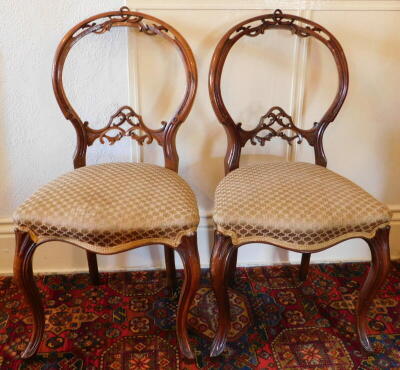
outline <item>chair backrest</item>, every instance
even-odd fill
[[[215,112],[220,122],[225,128],[228,138],[228,146],[225,159],[225,172],[227,173],[239,167],[241,148],[249,141],[253,144],[259,143],[263,145],[274,137],[278,137],[285,140],[290,144],[294,139],[299,143],[305,138],[314,149],[316,164],[326,167],[327,163],[323,148],[323,135],[326,128],[336,117],[347,95],[349,78],[346,58],[339,42],[333,35],[320,25],[304,18],[284,13],[280,10],[276,10],[273,14],[267,14],[248,19],[231,28],[222,38],[214,51],[209,74],[209,94]],[[221,92],[221,76],[228,53],[236,42],[244,36],[255,37],[271,29],[280,29],[287,30],[300,37],[314,37],[328,47],[334,58],[336,64],[339,77],[338,89],[335,98],[322,118],[314,124],[313,128],[305,130],[297,127],[290,116],[281,107],[273,106],[261,118],[258,125],[253,130],[245,130],[241,127],[241,123],[235,123],[224,103]]]
[[[191,109],[197,88],[197,70],[193,54],[185,39],[170,25],[154,17],[142,13],[130,11],[127,7],[123,7],[118,11],[109,12],[96,15],[85,20],[76,25],[64,36],[57,49],[54,61],[53,72],[53,88],[58,103],[66,119],[71,121],[76,131],[77,137],[77,146],[74,158],[74,167],[78,168],[86,165],[86,148],[98,139],[102,144],[106,143],[113,144],[126,136],[136,140],[139,144],[150,143],[154,140],[164,149],[165,167],[177,171],[179,159],[177,154],[175,141],[177,130],[187,117]],[[159,129],[151,129],[143,122],[142,117],[129,106],[123,106],[111,115],[109,122],[102,129],[92,129],[87,121],[83,121],[70,104],[63,87],[63,70],[65,61],[70,50],[78,41],[87,35],[94,33],[99,35],[111,30],[114,27],[131,27],[148,36],[161,37],[167,40],[177,48],[182,58],[186,75],[186,90],[182,101],[172,118],[168,121],[162,121]]]

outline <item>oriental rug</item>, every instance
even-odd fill
[[[389,278],[374,301],[369,314],[369,332],[375,351],[373,355],[363,352],[355,334],[355,307],[360,287],[366,276],[370,265],[363,263],[331,264],[311,265],[307,282],[298,280],[298,266],[283,266],[239,268],[236,275],[236,282],[230,293],[232,325],[226,350],[222,356],[211,360],[208,355],[212,339],[215,335],[217,314],[214,295],[210,288],[209,271],[203,270],[201,284],[190,312],[188,323],[193,347],[196,353],[196,361],[186,360],[179,355],[175,331],[175,318],[177,294],[165,287],[165,273],[161,271],[142,271],[101,274],[101,285],[92,287],[87,274],[37,276],[37,283],[45,302],[46,322],[45,334],[37,355],[29,360],[22,361],[18,356],[26,346],[32,326],[30,313],[11,277],[0,277],[0,369],[7,369],[199,369],[400,369],[400,263],[394,262]],[[180,283],[182,282],[182,271],[178,271]]]

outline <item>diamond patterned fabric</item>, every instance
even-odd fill
[[[307,163],[297,162],[273,162],[238,168],[227,175],[219,184],[216,191],[214,221],[218,231],[231,237],[234,245],[252,242],[262,242],[274,244],[294,250],[314,251],[323,249],[351,237],[363,237],[370,238],[375,235],[376,230],[389,224],[390,214],[387,207],[351,181],[323,167]]]
[[[37,242],[51,238],[67,240],[95,252],[107,254],[128,249],[144,243],[165,243],[177,248],[182,236],[191,234],[196,231],[199,221],[198,209],[194,194],[184,180],[171,170],[150,164],[140,163],[111,163],[83,167],[68,173],[42,187],[17,209],[14,215],[14,220],[19,229],[30,232],[33,240]]]

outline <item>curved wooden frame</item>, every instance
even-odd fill
[[[66,119],[73,124],[77,137],[77,145],[74,157],[74,168],[86,166],[86,150],[97,139],[102,143],[108,142],[112,144],[126,136],[130,137],[142,145],[155,140],[163,149],[166,168],[177,172],[179,161],[175,141],[177,131],[190,112],[197,89],[197,70],[193,54],[185,39],[170,25],[156,18],[143,13],[133,12],[124,6],[118,11],[102,13],[89,18],[79,23],[66,34],[57,48],[53,69],[53,88],[58,103]],[[179,51],[185,68],[186,78],[186,89],[183,99],[172,118],[168,121],[161,122],[161,128],[156,130],[150,129],[145,125],[141,116],[128,106],[121,107],[111,116],[109,122],[101,129],[92,129],[87,121],[83,121],[70,104],[63,87],[63,69],[67,55],[76,42],[91,33],[100,34],[120,26],[132,27],[149,36],[160,36],[172,43]],[[200,274],[200,265],[197,244],[197,234],[182,237],[181,244],[175,248],[170,245],[164,245],[168,287],[176,288],[176,278],[174,250],[180,255],[184,266],[184,281],[178,305],[177,320],[177,336],[180,349],[183,355],[188,358],[194,358],[188,339],[187,326],[187,314],[199,284]],[[39,293],[33,278],[32,259],[34,252],[39,245],[55,240],[75,244],[58,238],[48,239],[42,242],[35,243],[28,233],[15,229],[16,251],[14,262],[14,275],[33,314],[33,330],[27,347],[22,354],[22,358],[29,358],[37,353],[44,331],[44,312]],[[91,279],[94,284],[99,284],[98,266],[95,253],[86,251]],[[145,246],[149,243],[144,243],[134,248]],[[129,128],[124,128],[125,123]]]
[[[77,135],[77,145],[74,158],[74,167],[78,168],[86,165],[86,149],[98,138],[103,144],[105,138],[109,139],[106,134],[114,129],[119,132],[109,140],[111,144],[125,136],[130,136],[143,145],[145,138],[149,143],[154,138],[163,148],[166,168],[177,171],[179,162],[175,141],[177,130],[187,117],[191,109],[197,89],[197,69],[193,54],[188,44],[181,34],[170,25],[156,18],[143,13],[129,11],[128,7],[123,7],[120,11],[116,11],[98,14],[79,23],[75,26],[64,36],[57,49],[54,60],[52,81],[55,95],[58,103],[66,119],[72,122]],[[99,34],[110,31],[112,27],[132,27],[149,36],[160,36],[172,43],[178,50],[182,58],[186,74],[186,91],[183,99],[172,118],[168,122],[162,121],[160,130],[152,130],[145,126],[140,117],[132,108],[124,106],[111,116],[109,123],[103,129],[91,129],[87,121],[83,121],[73,108],[68,99],[63,86],[63,72],[65,61],[69,52],[76,43],[85,36],[92,33]],[[137,135],[131,130],[121,130],[120,124],[127,121],[129,117],[139,117],[138,129],[145,132],[145,135]],[[131,111],[121,117],[121,112],[125,107]],[[119,116],[120,121],[112,126],[113,119]],[[100,23],[95,22],[99,20],[104,20]],[[153,23],[145,23],[146,20]]]
[[[336,117],[347,95],[349,78],[347,62],[342,47],[336,38],[328,31],[318,24],[298,16],[283,13],[277,9],[273,14],[267,14],[248,19],[231,28],[222,38],[217,45],[212,58],[209,75],[209,94],[213,108],[220,122],[225,128],[228,138],[228,146],[225,159],[225,174],[239,167],[241,149],[250,139],[254,145],[255,137],[262,145],[276,135],[290,142],[295,138],[301,139],[305,138],[310,145],[314,148],[316,164],[326,167],[327,163],[323,148],[323,135],[327,127]],[[268,137],[259,137],[257,133],[268,128],[262,119],[255,129],[249,131],[242,129],[240,123],[236,123],[229,113],[223,101],[221,90],[221,78],[224,65],[229,52],[236,42],[245,36],[254,37],[261,34],[270,29],[280,29],[287,30],[300,37],[314,37],[328,47],[334,57],[339,77],[338,89],[335,97],[327,111],[319,121],[314,123],[314,127],[306,130],[298,128],[289,116],[279,107],[272,107],[262,118],[270,118],[270,123],[280,122],[277,132],[269,132]],[[297,135],[290,137],[284,134],[285,129],[292,131]],[[282,121],[283,118],[289,118],[289,122],[285,125]]]
[[[329,123],[333,121],[338,113],[347,95],[349,78],[346,59],[341,46],[335,37],[319,24],[300,17],[288,14],[283,14],[279,9],[272,14],[262,15],[244,21],[231,28],[222,38],[215,49],[210,68],[209,79],[209,94],[214,110],[228,137],[228,145],[225,160],[225,174],[239,167],[241,149],[249,140],[253,145],[257,142],[263,145],[273,137],[279,137],[290,143],[296,139],[301,142],[304,137],[314,149],[316,164],[326,167],[327,163],[323,148],[323,135]],[[336,95],[330,106],[319,122],[314,123],[314,127],[305,131],[297,127],[290,116],[280,107],[272,107],[266,114],[261,117],[260,122],[255,129],[247,131],[242,129],[240,123],[235,123],[224,104],[221,93],[221,77],[224,64],[230,50],[239,39],[245,36],[254,37],[263,33],[269,29],[282,29],[287,30],[300,37],[314,37],[328,47],[334,58],[339,76],[339,83]],[[211,356],[215,357],[222,353],[225,347],[230,324],[230,310],[229,306],[228,285],[233,283],[237,259],[237,249],[244,244],[233,245],[231,238],[219,232],[215,232],[214,245],[211,258],[211,274],[213,288],[215,292],[219,314],[218,327],[211,349]],[[371,268],[367,278],[361,290],[357,307],[357,332],[363,348],[369,352],[373,350],[366,332],[368,309],[379,288],[383,283],[389,271],[390,266],[389,235],[390,226],[376,230],[376,235],[370,239],[365,239],[370,248],[372,257]],[[299,277],[301,281],[306,279],[310,260],[311,252],[304,250],[295,250],[302,253],[302,258]],[[258,136],[263,129],[267,131],[266,136]],[[286,135],[286,130],[293,132],[292,136]],[[277,243],[277,247],[289,249]],[[331,247],[338,243],[334,243],[324,249]],[[278,124],[276,130],[272,125]],[[266,117],[270,122],[265,123]],[[321,251],[317,250],[312,253]]]

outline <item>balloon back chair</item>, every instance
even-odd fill
[[[184,281],[178,305],[177,318],[177,336],[181,352],[188,358],[194,358],[188,340],[186,324],[187,314],[199,282],[200,270],[196,234],[199,218],[195,196],[189,187],[178,175],[178,156],[175,143],[176,132],[190,112],[197,88],[197,73],[195,61],[191,50],[184,38],[170,25],[152,16],[132,11],[124,7],[117,11],[103,13],[84,20],[71,29],[60,42],[55,56],[53,74],[53,88],[58,103],[66,119],[74,125],[77,137],[77,146],[74,158],[74,170],[44,186],[19,207],[14,214],[16,243],[16,252],[14,264],[14,275],[33,314],[33,330],[29,343],[21,357],[28,358],[37,353],[44,331],[44,312],[39,293],[34,281],[32,269],[32,257],[38,246],[51,241],[61,241],[86,249],[91,279],[95,285],[99,282],[96,254],[113,254],[151,244],[164,244],[167,275],[167,285],[175,287],[175,274],[174,251],[178,252],[184,264]],[[161,122],[161,128],[153,130],[147,127],[138,113],[128,106],[123,106],[114,113],[107,124],[101,129],[94,129],[76,113],[66,96],[63,86],[63,71],[64,63],[71,48],[87,34],[103,34],[114,27],[130,27],[146,35],[164,39],[177,48],[184,64],[186,77],[186,88],[183,99],[171,120]],[[166,168],[144,163],[114,163],[85,166],[87,148],[97,141],[113,144],[125,137],[130,137],[140,144],[156,142],[162,147]]]
[[[250,243],[264,243],[302,253],[300,280],[306,279],[311,253],[319,252],[351,238],[362,238],[368,243],[372,256],[372,265],[359,297],[357,309],[357,330],[362,345],[368,352],[372,350],[366,331],[368,307],[388,272],[390,261],[388,241],[390,216],[387,208],[355,184],[326,168],[327,162],[323,148],[323,134],[330,123],[335,119],[346,97],[349,79],[347,63],[343,50],[337,39],[323,27],[309,20],[277,10],[272,14],[262,15],[244,21],[231,28],[219,42],[213,55],[209,76],[209,93],[214,110],[228,137],[228,143],[225,160],[225,177],[216,188],[214,219],[216,227],[214,245],[211,260],[211,275],[219,312],[219,324],[216,336],[212,344],[211,355],[216,357],[224,350],[230,323],[227,287],[233,280],[237,261],[237,251],[240,246]],[[280,107],[275,106],[269,109],[254,129],[246,130],[231,117],[224,103],[221,92],[221,77],[225,61],[230,50],[243,37],[256,37],[272,29],[286,30],[299,37],[313,37],[328,48],[334,59],[339,77],[337,93],[327,111],[320,120],[307,130],[297,127],[290,116]],[[294,140],[300,142],[304,139],[314,148],[315,164],[296,162],[273,162],[239,167],[241,150],[247,142],[263,145],[275,137],[285,140],[290,144]]]

